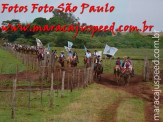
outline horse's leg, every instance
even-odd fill
[[[116,74],[114,75],[116,75],[116,79],[117,85],[119,85],[118,80],[118,75],[116,70]]]
[[[95,80],[96,78],[97,72],[95,70],[94,75]]]
[[[118,72],[118,83],[120,86],[120,72]]]
[[[101,73],[97,76],[99,76],[99,81],[101,81]]]
[[[130,77],[129,75],[128,77],[128,81],[127,85],[129,85]]]

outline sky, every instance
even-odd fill
[[[2,11],[2,5],[3,3],[7,3],[11,6],[17,4],[20,6],[24,6],[27,5],[29,10],[25,13],[14,13],[12,12],[10,13],[6,11],[4,13],[0,13],[0,23],[1,25],[2,21],[14,19],[18,19],[22,22],[26,23],[28,22],[32,22],[35,18],[39,17],[43,17],[48,19],[52,17],[52,13],[48,13],[38,12],[31,13],[32,8],[31,4],[34,3],[39,3],[37,4],[42,5],[49,4],[47,5],[52,6],[56,7],[62,3],[72,3],[72,5],[74,5],[78,6],[77,12],[73,12],[75,16],[80,18],[80,23],[85,23],[93,25],[109,25],[113,24],[111,23],[115,21],[117,26],[122,25],[135,25],[139,27],[142,27],[142,23],[145,19],[146,20],[148,25],[154,25],[154,27],[153,31],[155,30],[159,31],[163,31],[163,13],[162,15],[163,9],[163,0],[34,0],[36,1],[30,0],[1,0],[0,3],[0,11]],[[101,13],[97,13],[97,12],[93,13],[89,13],[88,10],[90,9],[85,9],[84,13],[80,15],[81,8],[82,7],[80,7],[82,3],[87,3],[91,5],[98,6],[105,6],[106,3],[109,3],[110,7],[112,5],[116,7],[112,13],[104,13],[106,12]]]

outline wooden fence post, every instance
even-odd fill
[[[13,80],[13,86],[12,99],[12,103],[11,114],[11,118],[14,119],[15,113],[15,105],[16,93],[16,89],[17,77]]]
[[[53,90],[53,85],[54,79],[54,75],[55,74],[51,73],[51,83],[50,96],[50,107],[53,107],[53,95],[54,97]]]
[[[64,97],[64,85],[65,75],[65,71],[63,71],[62,82],[62,88],[61,93],[61,97]]]
[[[78,71],[78,84],[77,85],[79,90],[80,82],[80,68]]]
[[[70,82],[71,87],[71,91],[72,93],[74,79],[74,69],[72,72],[71,84]]]
[[[85,67],[84,69],[84,73],[83,77],[84,83],[84,89],[86,87],[86,83],[87,77],[86,71],[87,71]]]
[[[28,109],[30,109],[31,105],[31,77],[29,80],[29,97],[28,101],[29,99],[28,105]]]
[[[147,56],[146,56],[144,60],[144,81],[148,81],[149,79],[149,62]]]
[[[43,92],[43,86],[44,74],[44,70],[42,70],[42,74],[41,85],[41,104],[42,106],[42,102]],[[43,66],[42,68],[44,68]]]
[[[68,82],[67,86],[67,90],[69,93],[69,72],[67,73],[68,75],[68,81],[67,84]]]

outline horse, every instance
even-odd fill
[[[77,65],[78,62],[79,64],[78,56],[74,56],[71,62],[71,67],[76,67]]]
[[[115,68],[115,73],[114,73],[117,84],[119,85],[120,76],[121,70],[119,65],[116,65]]]
[[[98,63],[95,65],[94,71],[95,71],[94,77],[95,75],[95,79],[96,77],[100,82],[101,78],[102,70],[102,65]]]
[[[67,66],[70,67],[71,67],[72,58],[70,57],[68,57],[67,60]]]
[[[91,58],[87,58],[85,55],[84,59],[84,63],[86,67],[87,68],[91,66]]]
[[[43,53],[38,53],[37,57],[38,59],[38,61],[44,60],[44,56]]]
[[[64,63],[65,59],[64,57],[60,57],[59,60],[60,65],[61,63],[61,67],[64,67]]]
[[[131,78],[130,69],[128,67],[123,75],[124,81],[125,81],[125,85],[128,85],[129,84],[130,76]]]

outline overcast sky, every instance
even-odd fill
[[[10,5],[15,5],[16,3],[20,6],[27,5],[28,7],[28,12],[24,13],[12,13],[14,12],[8,13],[7,11],[3,13],[0,13],[0,24],[5,20],[18,19],[22,22],[32,22],[35,18],[39,17],[43,17],[48,19],[52,17],[52,13],[46,13],[46,14],[42,12],[40,13],[37,12],[31,13],[32,7],[31,9],[31,4],[33,3],[37,3],[41,5],[45,5],[46,4],[51,5],[55,7],[62,3],[67,3],[69,2],[73,4],[78,6],[78,10],[74,13],[75,16],[80,18],[80,22],[95,25],[109,25],[113,22],[116,22],[116,25],[131,25],[129,24],[134,25],[141,26],[143,21],[146,20],[148,25],[155,25],[154,29],[159,31],[163,30],[163,13],[162,15],[163,9],[163,0],[33,0],[0,0],[0,11],[2,11],[2,3],[7,3]],[[81,8],[81,4],[85,2],[91,5],[99,6],[98,5],[104,6],[107,2],[108,3],[115,6],[115,10],[111,13],[89,13],[87,8],[83,14],[80,14]]]

